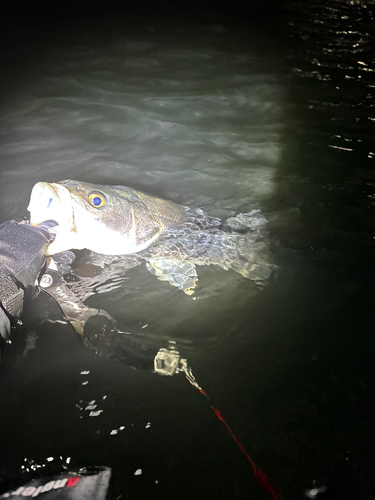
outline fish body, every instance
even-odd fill
[[[124,256],[116,268],[132,267],[146,261],[147,269],[163,281],[167,281],[188,294],[192,294],[197,282],[196,265],[217,265],[225,270],[232,269],[245,277],[264,284],[274,269],[268,259],[268,241],[265,228],[267,222],[258,210],[238,215],[223,222],[218,218],[208,216],[200,209],[194,209],[142,193],[129,187],[97,185],[71,180],[66,180],[55,183],[39,182],[33,188],[28,209],[30,213],[30,223],[36,225],[51,218],[58,223],[55,239],[47,251],[51,255],[73,249],[87,249],[99,254],[110,256]]]

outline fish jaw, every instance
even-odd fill
[[[59,224],[69,225],[71,227],[73,226],[71,205],[69,192],[65,187],[55,184],[44,182],[39,182],[33,187],[27,209],[30,213],[30,224],[35,226],[46,220],[54,220]]]
[[[133,212],[131,212],[131,222],[129,231],[125,234],[115,231],[104,225],[100,218],[92,217],[88,218],[86,210],[78,204],[74,202],[74,210],[76,233],[71,233],[70,240],[73,248],[80,249],[85,248],[99,254],[110,255],[124,255],[138,252],[146,248],[156,241],[159,236],[160,228],[155,228],[153,233],[146,239],[138,241],[136,232],[135,221]]]
[[[48,248],[47,255],[52,255],[73,248],[81,248],[78,243],[74,222],[74,216],[70,193],[65,187],[55,183],[39,182],[33,187],[27,209],[30,213],[30,225],[36,226],[46,220],[52,220],[56,221],[58,225],[50,229],[51,233],[55,234],[55,240]]]

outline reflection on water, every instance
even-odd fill
[[[0,120],[0,207],[2,220],[25,215],[31,187],[37,182],[73,178],[95,183],[128,185],[187,206],[203,208],[209,215],[224,219],[259,208],[268,222],[274,263],[278,265],[278,278],[262,291],[236,273],[213,266],[201,267],[195,300],[151,275],[144,266],[130,266],[125,276],[119,272],[88,298],[88,306],[104,308],[143,343],[158,348],[174,340],[204,389],[209,393],[252,457],[287,499],[301,498],[318,488],[330,498],[371,498],[373,487],[373,333],[374,155],[373,39],[374,5],[370,2],[318,1],[288,3],[280,17],[269,15],[242,23],[229,18],[182,21],[153,16],[92,19],[90,24],[74,26],[69,34],[58,31],[49,45],[31,40],[29,46],[8,52],[7,60],[17,60],[17,70],[6,70]],[[24,456],[43,464],[46,456],[71,457],[76,465],[81,459],[113,467],[113,496],[145,497],[172,496],[179,490],[181,498],[264,498],[242,457],[206,406],[182,376],[165,378],[92,357],[65,323],[55,306],[38,298],[28,309],[9,356],[1,368],[3,432],[8,442],[0,456],[13,470],[21,467]],[[93,285],[97,269],[87,269],[88,253],[79,255],[75,265]],[[28,429],[21,443],[16,431]],[[103,412],[89,419],[90,412]]]
[[[76,44],[63,39],[53,47],[34,47],[39,56],[28,55],[28,64],[19,73],[20,82],[4,109],[1,121],[3,144],[1,161],[3,175],[1,205],[4,218],[8,216],[9,206],[5,185],[20,185],[19,177],[22,172],[25,195],[36,181],[72,178],[98,183],[114,183],[139,187],[185,204],[193,201],[206,208],[212,205],[215,209],[232,215],[256,206],[270,187],[273,170],[278,161],[282,92],[277,61],[272,60],[272,69],[257,53],[257,45],[250,47],[246,30],[213,30],[209,23],[202,26],[186,23],[161,23],[151,19],[147,22],[141,22],[92,27],[93,33],[83,32]],[[24,208],[20,202],[18,212]]]

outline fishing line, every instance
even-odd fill
[[[230,434],[242,453],[251,465],[253,473],[255,479],[268,494],[272,500],[282,500],[281,494],[277,490],[277,489],[270,484],[266,475],[258,468],[236,436],[231,428],[221,413],[219,409],[214,406],[206,392],[200,387],[192,373],[191,368],[187,366],[186,360],[181,359],[181,368],[184,372],[187,380],[193,386],[205,397],[211,409],[220,422],[222,422]]]

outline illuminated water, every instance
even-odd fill
[[[375,17],[373,2],[290,2],[282,11],[256,11],[251,17],[215,15],[161,15],[149,8],[141,15],[100,11],[90,17],[66,15],[58,25],[39,20],[34,32],[28,25],[22,35],[10,27],[4,53],[0,117],[0,221],[25,216],[31,187],[37,182],[72,178],[90,182],[128,185],[185,205],[200,206],[211,215],[225,218],[259,207],[268,221],[274,262],[279,266],[276,279],[262,291],[239,275],[214,267],[200,268],[195,300],[151,275],[143,265],[129,271],[118,288],[116,279],[87,300],[89,305],[106,309],[127,330],[153,348],[165,347],[171,339],[190,364],[196,378],[226,418],[252,458],[286,499],[305,498],[315,479],[328,489],[324,498],[367,499],[373,498],[375,454],[374,413],[374,272],[373,268],[375,160],[374,42],[371,33]],[[51,321],[62,320],[57,307],[41,295],[27,309],[22,327],[13,335],[14,347],[0,367],[2,439],[0,457],[3,471],[16,473],[24,463],[51,464],[71,458],[71,463],[108,465],[113,468],[112,498],[251,499],[266,497],[252,477],[251,468],[205,401],[181,374],[168,379],[92,356],[69,326]]]

